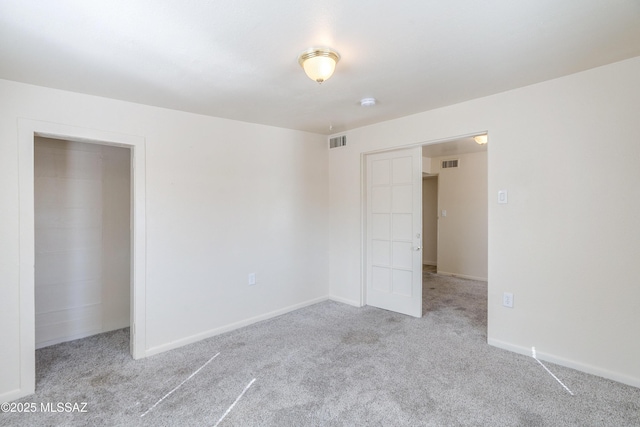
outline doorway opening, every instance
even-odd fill
[[[423,164],[423,226],[425,237],[430,236],[432,240],[423,242],[424,249],[423,256],[424,264],[436,265],[438,274],[482,281],[487,281],[488,273],[488,231],[487,144],[477,144],[473,137],[465,137],[422,146]]]
[[[437,272],[438,228],[438,174],[428,174],[423,172],[422,185],[422,223],[423,245],[422,256],[423,272]],[[423,162],[427,161],[423,157]]]
[[[35,281],[35,337],[36,349],[130,326],[130,287],[131,255],[130,219],[131,155],[129,148],[40,137],[34,137]]]
[[[19,175],[20,247],[19,270],[19,312],[20,330],[19,335],[20,387],[9,396],[13,400],[35,392],[36,308],[36,271],[34,267],[36,263],[36,219],[39,223],[43,218],[36,218],[35,201],[35,147],[37,138],[67,141],[67,143],[86,143],[91,146],[96,145],[121,147],[126,150],[129,156],[128,170],[130,174],[129,221],[129,297],[130,351],[133,358],[138,359],[146,356],[146,318],[145,314],[146,272],[145,181],[145,141],[142,137],[27,119],[18,119]],[[53,270],[59,273],[63,269],[50,260]],[[46,247],[46,240],[38,239],[39,250]],[[42,345],[55,342],[53,338]],[[80,335],[87,333],[81,330]]]
[[[363,264],[362,305],[370,305],[399,312],[391,302],[399,292],[394,289],[396,271],[403,269],[425,277],[429,273],[422,270],[424,265],[436,266],[437,275],[487,282],[488,276],[488,234],[487,145],[478,145],[472,135],[382,152],[362,154],[363,176]],[[427,185],[431,186],[430,207],[429,231],[423,227],[426,223],[423,203]],[[395,169],[393,163],[402,164],[401,157],[420,156],[421,166],[419,171],[406,160],[404,169]],[[420,199],[409,200],[409,186],[420,186]],[[408,291],[409,286],[404,286],[405,296],[422,294],[424,289]],[[408,220],[402,218],[421,218],[420,224],[410,229]],[[409,251],[422,251],[417,260],[410,260]],[[402,207],[394,206],[394,200],[407,200]],[[391,162],[383,163],[384,156],[391,156]],[[401,271],[396,276],[410,276]],[[376,207],[376,197],[381,201]],[[394,196],[396,183],[399,188]],[[404,181],[395,179],[405,177]],[[409,174],[413,177],[410,184]]]

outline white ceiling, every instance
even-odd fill
[[[323,0],[172,0],[0,0],[0,78],[237,120],[328,134],[504,91],[640,55],[640,0],[404,0]],[[333,77],[321,86],[307,78],[297,62],[298,53],[317,44],[334,48],[343,56]],[[358,106],[362,97],[375,97],[379,105],[366,108]]]
[[[439,157],[454,156],[462,154],[467,154],[486,151],[489,144],[480,145],[476,143],[473,137],[465,137],[429,145],[422,145],[422,153],[423,157],[434,158]]]

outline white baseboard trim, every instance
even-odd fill
[[[16,389],[0,394],[0,403],[10,402],[29,395],[34,393],[34,391],[33,390],[29,391],[29,390],[26,391],[22,389]]]
[[[147,349],[145,352],[145,357],[151,356],[162,353],[166,351],[178,348],[227,332],[237,329],[262,321],[272,318],[312,305],[328,300],[330,298],[326,296],[307,301],[243,320],[213,329],[193,335],[174,341]]]
[[[328,299],[337,302],[349,305],[360,308],[361,304],[357,301],[340,297],[334,295],[330,295]]]
[[[600,368],[590,365],[570,360],[547,353],[536,347],[536,358],[548,362],[573,369],[590,374],[598,376],[625,384],[635,387],[640,388],[640,378],[636,378],[623,374]],[[489,338],[488,344],[498,348],[529,356],[532,356],[531,348],[526,348],[501,341]]]
[[[455,277],[473,280],[486,282],[489,280],[485,277],[482,277],[467,275],[455,273],[445,272],[446,271],[437,270],[437,274],[447,276]]]
[[[100,329],[94,329],[92,330],[86,331],[79,333],[50,340],[41,342],[36,344],[36,350],[54,345],[65,342],[76,340],[103,333],[107,331]]]

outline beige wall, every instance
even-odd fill
[[[468,154],[435,158],[432,162],[432,170],[438,174],[438,184],[439,238],[437,250],[438,274],[450,275],[479,280],[487,280],[487,152],[479,152]],[[441,168],[442,160],[459,159],[458,168]],[[447,216],[442,215],[443,210],[447,210]]]
[[[20,118],[143,138],[145,142],[146,221],[146,344],[141,354],[152,354],[206,337],[221,330],[325,299],[328,295],[328,150],[325,136],[186,113],[0,80],[0,316],[0,401],[20,396],[29,384],[20,384],[21,362],[20,323],[20,153],[29,153],[20,144],[19,126]],[[249,287],[247,282],[248,273],[256,273],[257,285]]]
[[[146,142],[146,295],[147,352],[160,351],[202,337],[221,327],[326,298],[328,282],[331,298],[359,305],[361,292],[361,154],[391,147],[432,142],[489,131],[488,171],[489,235],[489,343],[527,354],[534,345],[540,357],[640,387],[640,341],[636,327],[640,322],[640,263],[636,262],[640,251],[640,180],[637,108],[640,103],[640,58],[633,59],[520,89],[354,130],[348,133],[348,145],[340,150],[327,150],[325,136],[207,117],[0,80],[0,343],[0,401],[20,396],[20,320],[19,305],[20,241],[18,117],[142,137]],[[495,196],[500,189],[509,189],[509,205],[497,205]],[[503,291],[514,292],[515,308],[501,306]],[[247,287],[247,273],[257,272],[258,285]]]
[[[431,177],[429,178],[423,178],[422,185],[423,194],[422,197],[423,205],[422,209],[423,237],[422,241],[423,253],[423,264],[432,265],[437,265],[438,235],[438,177]]]
[[[35,242],[35,336],[37,348],[123,327],[129,326],[129,306],[130,244],[129,221],[130,204],[129,149],[37,137],[34,144]]]
[[[343,150],[329,152],[330,182],[330,292],[334,298],[357,305],[361,302],[361,159],[363,153],[400,146],[441,141],[454,137],[489,132],[488,165],[488,341],[493,345],[527,354],[534,345],[540,357],[640,387],[640,338],[637,326],[640,322],[640,265],[638,258],[640,251],[640,156],[638,108],[640,104],[640,57],[511,91],[354,130],[347,133],[348,144]],[[515,304],[513,308],[502,307],[502,292],[513,292]],[[502,189],[509,190],[509,204],[497,205],[497,192]]]

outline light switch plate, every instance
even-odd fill
[[[499,190],[498,193],[498,203],[501,204],[507,204],[508,202],[508,194],[507,190]]]

